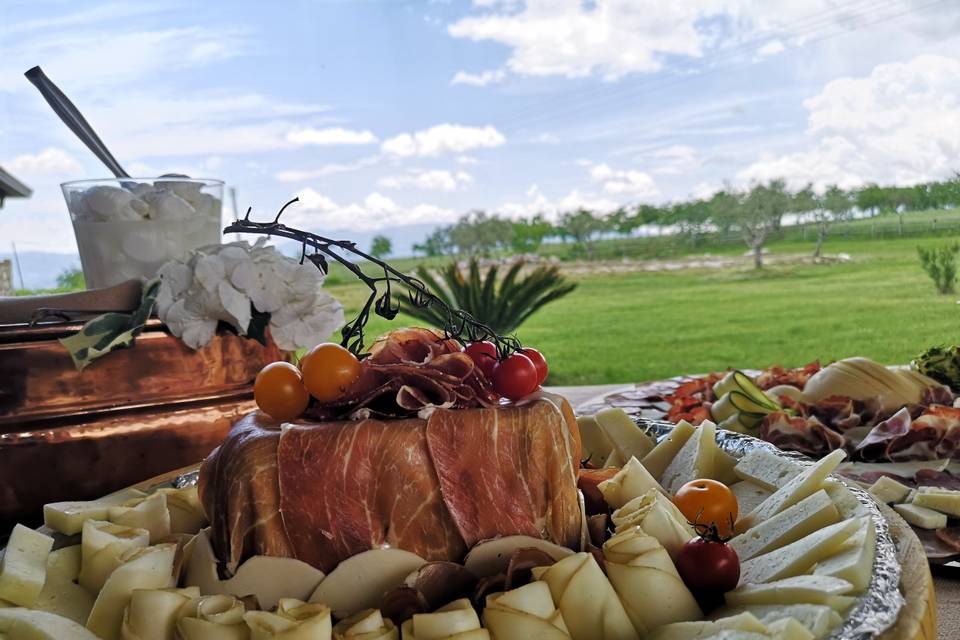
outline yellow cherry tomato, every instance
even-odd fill
[[[305,388],[312,396],[321,402],[332,402],[342,397],[350,386],[359,378],[361,371],[361,363],[349,350],[336,343],[322,343],[311,350],[301,358],[300,365]]]
[[[715,524],[720,535],[725,538],[732,535],[731,523],[736,521],[738,514],[738,507],[736,498],[730,489],[724,483],[710,479],[697,479],[683,485],[677,492],[673,500],[675,504],[683,514],[690,522],[709,526]]]
[[[286,362],[274,362],[264,367],[256,377],[254,385],[254,394],[255,400],[260,410],[276,420],[283,421],[293,420],[301,415],[307,407],[309,400],[309,395],[304,386],[300,370],[295,366]]]

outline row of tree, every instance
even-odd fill
[[[436,230],[421,243],[414,245],[414,250],[427,256],[450,255],[473,256],[502,251],[528,253],[537,251],[546,240],[572,241],[583,250],[588,259],[594,258],[594,242],[599,236],[615,234],[629,238],[641,228],[686,235],[695,246],[702,235],[709,232],[738,233],[751,249],[757,268],[762,266],[763,247],[770,235],[780,229],[785,215],[794,214],[801,221],[815,223],[817,230],[815,256],[820,255],[831,224],[852,217],[855,212],[872,215],[921,210],[950,208],[960,206],[960,175],[954,179],[905,187],[885,187],[872,184],[850,191],[833,185],[820,192],[809,186],[799,190],[790,190],[781,178],[740,190],[729,188],[717,192],[710,197],[658,205],[645,204],[621,207],[611,212],[597,212],[581,209],[561,214],[555,222],[550,222],[542,213],[528,219],[512,220],[482,211],[473,211],[461,217],[457,223]]]

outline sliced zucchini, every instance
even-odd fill
[[[728,393],[740,388],[736,378],[737,371],[731,371],[713,386],[713,391],[716,398],[721,398]]]
[[[744,393],[739,391],[734,391],[729,393],[730,402],[739,412],[765,415],[779,409],[767,400],[767,402],[761,403],[750,397]]]

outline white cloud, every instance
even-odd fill
[[[838,79],[827,83],[822,92],[804,102],[808,115],[807,143],[804,148],[780,155],[768,154],[738,173],[741,182],[784,176],[795,186],[811,181],[818,186],[834,183],[849,187],[872,181],[907,185],[947,176],[956,168],[960,150],[960,88],[956,81],[960,74],[960,59],[925,54],[905,63],[877,65],[867,77]]]
[[[473,182],[473,177],[468,173],[464,171],[453,172],[445,170],[427,170],[425,171],[416,171],[406,175],[387,176],[381,179],[378,184],[383,187],[393,189],[407,187],[413,187],[424,190],[451,192],[465,185]]]
[[[650,198],[658,195],[659,191],[653,178],[645,172],[634,170],[615,170],[606,164],[602,163],[590,166],[590,177],[593,182],[602,186],[607,193],[621,195],[627,195],[642,198]]]
[[[478,74],[473,74],[459,70],[452,79],[450,84],[455,85],[460,84],[481,87],[500,82],[504,80],[506,76],[506,72],[501,69],[484,71]]]
[[[363,145],[376,143],[378,139],[370,130],[351,130],[339,127],[321,129],[311,128],[296,129],[287,133],[286,140],[297,146],[310,145]]]
[[[406,133],[385,140],[380,147],[384,153],[401,157],[417,156],[421,157],[436,156],[446,153],[460,153],[474,149],[496,147],[505,144],[505,137],[493,126],[476,127],[452,124],[441,124],[412,134]]]
[[[785,45],[777,38],[766,43],[757,50],[757,57],[761,59],[764,58],[776,55],[786,50]]]
[[[545,132],[535,135],[531,140],[532,142],[540,144],[558,144],[561,142],[560,138],[556,135],[552,133]]]
[[[615,210],[620,204],[615,201],[595,194],[585,193],[575,189],[564,196],[556,199],[552,199],[545,195],[537,184],[533,184],[525,191],[525,200],[519,201],[507,201],[495,209],[498,214],[514,219],[527,218],[540,214],[551,220],[557,220],[561,214],[583,208],[593,211],[605,213]]]
[[[457,163],[463,165],[475,165],[479,163],[478,159],[474,157],[466,155],[461,155],[456,158]]]
[[[283,218],[288,224],[309,229],[347,229],[357,231],[373,231],[393,226],[408,225],[424,223],[440,223],[450,222],[456,219],[456,212],[430,204],[423,203],[410,207],[401,206],[388,197],[374,191],[366,196],[362,202],[340,205],[331,198],[307,187],[296,194],[300,199],[299,206],[290,208]]]
[[[47,175],[66,175],[81,172],[81,165],[72,155],[62,149],[49,147],[36,154],[27,154],[19,155],[5,163],[7,169],[14,175],[32,176]]]
[[[300,170],[284,170],[279,172],[274,175],[275,179],[281,182],[301,182],[307,180],[325,177],[331,175],[356,171],[376,164],[382,157],[378,155],[359,159],[351,163],[336,163],[324,165],[316,169]]]

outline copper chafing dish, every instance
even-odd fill
[[[66,349],[57,340],[81,329],[82,322],[31,327],[25,324],[0,325],[0,528],[14,520],[36,524],[44,502],[94,498],[164,472],[200,461],[220,442],[235,419],[254,408],[251,384],[261,367],[283,355],[274,345],[265,347],[254,341],[230,334],[218,334],[207,348],[195,352],[165,331],[162,322],[151,320],[132,348],[115,351],[78,373]]]

